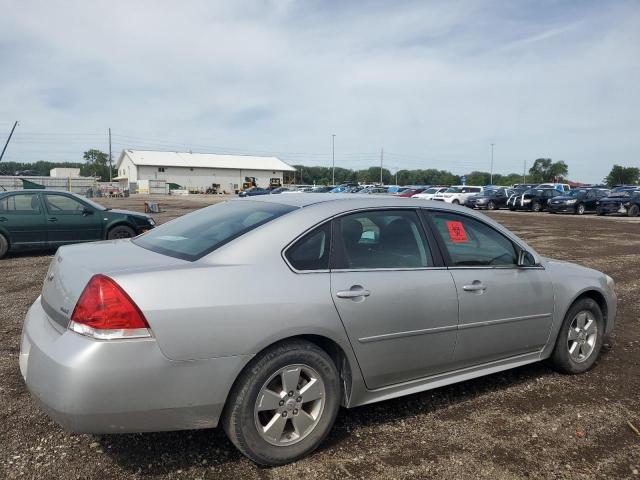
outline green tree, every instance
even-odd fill
[[[99,177],[101,181],[109,181],[110,177],[109,172],[109,158],[107,154],[97,149],[91,149],[84,152],[83,157],[86,163],[81,169],[81,175],[86,176],[92,176]],[[112,171],[112,177],[116,172]]]
[[[533,182],[552,182],[564,179],[568,174],[568,165],[563,161],[554,162],[549,158],[537,158],[529,171],[529,180]]]
[[[608,186],[612,187],[616,185],[629,184],[638,184],[640,181],[640,169],[636,167],[626,167],[614,164],[609,174],[605,177],[604,181]]]

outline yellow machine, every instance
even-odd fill
[[[257,186],[255,177],[245,177],[244,182],[243,182],[241,191],[243,191]]]
[[[279,188],[282,186],[281,179],[277,177],[270,179],[270,188],[275,189],[275,188]]]

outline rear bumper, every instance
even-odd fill
[[[29,310],[24,323],[20,356],[20,370],[30,392],[49,416],[64,427],[72,431],[90,433],[114,433],[160,431],[216,427],[228,393],[234,380],[252,356],[233,356],[194,361],[173,361],[164,356],[153,339],[109,341],[97,341],[54,326],[45,313],[38,298]]]

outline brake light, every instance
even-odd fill
[[[101,340],[150,337],[151,335],[147,321],[141,311],[125,291],[112,279],[104,275],[97,274],[92,277],[83,291],[74,309],[68,328],[74,332]]]

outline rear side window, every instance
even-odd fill
[[[37,214],[41,213],[40,201],[37,194],[21,194],[19,195],[10,195],[0,199],[0,212],[8,214]]]
[[[331,236],[331,223],[328,222],[323,225],[306,234],[287,250],[285,256],[293,268],[304,271],[325,270],[329,269],[330,242]]]
[[[424,237],[421,224],[415,211],[400,210],[390,211],[366,211],[343,216],[336,220],[337,231],[335,249],[335,262],[332,268],[341,269],[413,268],[429,267],[433,265],[433,259],[427,243]]]
[[[237,200],[217,204],[188,214],[156,228],[134,239],[134,243],[144,248],[163,254],[191,261],[196,260],[238,237],[295,209],[291,206],[246,200]]]
[[[451,266],[517,266],[517,255],[513,243],[503,235],[484,223],[466,216],[441,212],[431,214],[432,220],[436,228],[436,232],[440,237],[449,255],[451,262]]]

